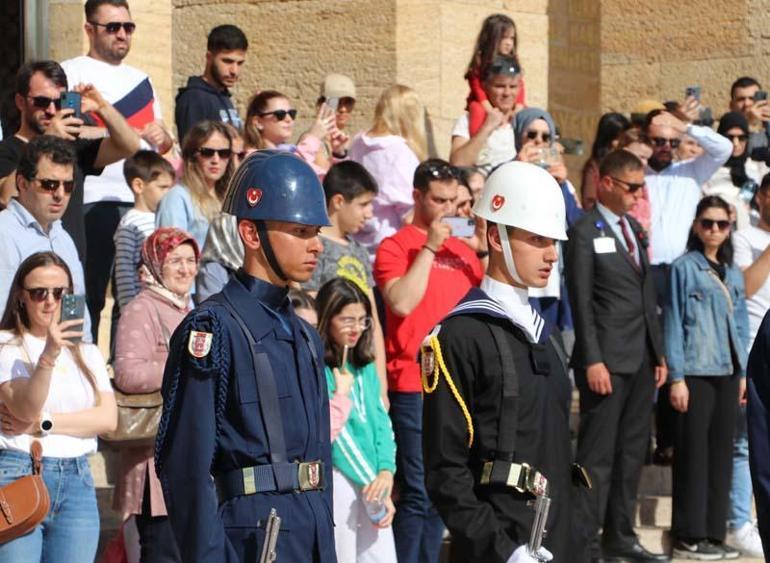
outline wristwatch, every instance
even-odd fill
[[[53,422],[51,414],[47,412],[42,412],[40,417],[39,426],[40,433],[43,437],[48,436],[53,429]]]

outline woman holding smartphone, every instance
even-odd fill
[[[0,324],[0,419],[0,487],[31,473],[30,447],[33,440],[39,440],[43,450],[42,476],[50,496],[51,512],[33,532],[0,545],[0,563],[93,561],[99,538],[99,517],[93,480],[86,455],[96,451],[98,434],[113,430],[117,423],[117,408],[104,361],[96,345],[80,343],[83,319],[60,322],[62,297],[72,291],[72,276],[66,264],[55,252],[41,252],[32,255],[22,262],[15,275]]]

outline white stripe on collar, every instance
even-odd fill
[[[501,307],[505,315],[518,327],[524,332],[530,342],[537,344],[545,324],[543,319],[530,305],[528,299],[528,292],[526,288],[518,288],[496,280],[486,275],[481,283],[480,288],[484,292]]]

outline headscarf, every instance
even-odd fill
[[[214,218],[210,223],[201,258],[201,264],[213,262],[218,263],[233,272],[242,266],[244,255],[244,248],[237,229],[237,220],[235,216],[223,212]]]
[[[749,155],[748,146],[747,142],[746,149],[742,155],[736,157],[731,155],[724,165],[730,169],[730,175],[733,185],[737,187],[742,187],[749,179],[745,169],[745,163]],[[721,135],[726,136],[729,130],[735,128],[740,128],[744,135],[749,135],[749,125],[745,116],[739,112],[729,112],[724,114],[720,120],[717,132]]]
[[[189,303],[189,294],[180,295],[170,290],[164,283],[162,273],[163,266],[169,254],[183,244],[190,244],[193,248],[196,261],[200,259],[200,253],[196,242],[193,236],[183,230],[173,227],[163,227],[156,230],[144,240],[141,252],[142,265],[140,267],[140,276],[148,289],[164,297],[180,309],[186,309]]]
[[[516,145],[519,149],[524,143],[523,135],[531,123],[538,119],[542,119],[547,123],[552,141],[554,141],[556,127],[553,118],[547,111],[537,108],[530,108],[525,108],[516,113],[513,124]]]

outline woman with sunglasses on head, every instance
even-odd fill
[[[0,487],[31,473],[30,446],[35,439],[41,443],[43,452],[42,475],[50,497],[50,514],[32,532],[0,545],[0,563],[93,561],[99,538],[99,517],[94,486],[87,455],[96,451],[98,434],[116,429],[117,409],[104,360],[96,346],[78,342],[83,335],[81,319],[59,322],[62,296],[72,291],[72,276],[65,262],[52,252],[38,252],[25,259],[16,271],[0,326],[0,418],[2,425],[0,436]]]
[[[200,248],[204,244],[209,226],[209,222],[220,212],[222,203],[233,168],[232,159],[232,139],[227,125],[217,121],[201,121],[191,128],[185,137],[182,149],[183,167],[180,183],[167,192],[161,201],[156,212],[156,227],[176,227],[191,234]]]
[[[339,562],[396,563],[395,545],[391,525],[395,511],[391,496],[395,468],[395,442],[390,419],[381,399],[380,386],[374,360],[371,304],[366,294],[351,280],[341,277],[330,280],[320,288],[317,297],[318,329],[325,346],[326,379],[330,398],[334,509],[336,551]]]
[[[751,224],[750,215],[752,202],[763,176],[769,171],[765,162],[752,160],[748,149],[749,125],[745,116],[739,112],[728,112],[723,115],[719,122],[717,132],[731,142],[733,147],[732,154],[725,164],[715,172],[711,179],[704,184],[702,189],[705,195],[718,195],[734,208],[736,228],[743,229]]]
[[[265,90],[255,95],[249,103],[245,124],[245,138],[247,155],[259,149],[276,149],[295,153],[308,163],[322,179],[327,170],[316,164],[316,158],[324,139],[330,137],[333,148],[338,143],[346,143],[348,138],[337,130],[335,122],[335,113],[324,104],[320,105],[316,119],[309,131],[302,136],[296,145],[290,143],[294,130],[297,111],[285,95],[275,90]]]
[[[674,449],[672,534],[674,539],[674,557],[704,560],[738,557],[739,552],[724,545],[732,462],[733,438],[738,407],[743,401],[748,340],[748,322],[743,275],[732,263],[733,248],[731,239],[730,206],[718,196],[706,196],[699,202],[687,245],[688,252],[672,263],[665,309],[665,340],[670,384],[670,401],[677,414]]]
[[[148,393],[160,390],[171,335],[189,311],[190,293],[196,275],[199,256],[198,246],[191,235],[177,228],[160,228],[150,235],[142,245],[140,275],[146,287],[122,310],[117,332],[114,369],[116,387],[125,393]],[[140,539],[142,563],[181,561],[168,520],[161,486],[156,474],[153,459],[153,446],[126,447],[120,448],[120,463],[112,507],[125,518],[135,517]]]

